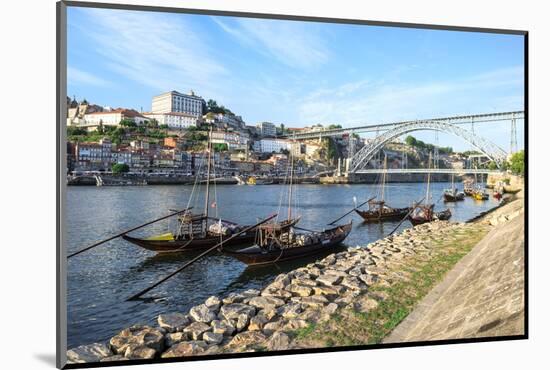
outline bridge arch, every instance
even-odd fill
[[[349,168],[349,172],[353,173],[361,169],[375,156],[377,152],[383,148],[385,144],[409,132],[424,130],[429,130],[449,133],[461,138],[468,142],[490,159],[496,162],[499,169],[506,158],[506,152],[501,148],[495,144],[456,125],[441,121],[427,120],[425,121],[415,121],[404,123],[390,130],[386,131],[377,137],[362,148],[353,156]]]

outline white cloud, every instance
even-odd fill
[[[228,73],[223,65],[218,62],[204,40],[182,18],[164,14],[133,11],[118,11],[99,9],[86,9],[86,28],[78,27],[94,40],[95,49],[102,57],[97,63],[103,63],[112,70],[134,81],[161,91],[176,89],[186,90],[192,88],[202,95],[207,95],[215,91],[219,81]]]
[[[514,109],[522,109],[523,100],[517,98],[523,93],[523,67],[513,67],[500,69],[458,80],[409,84],[397,83],[390,84],[383,81],[371,81],[367,80],[344,84],[332,89],[317,89],[300,101],[298,111],[300,121],[309,123],[324,122],[341,123],[345,125],[373,123],[422,118],[451,114],[472,113],[472,109],[483,107],[484,111]],[[491,94],[491,90],[498,90],[498,94]],[[506,97],[506,91],[510,91],[510,97]]]
[[[234,22],[223,21],[219,18],[211,18],[226,32],[248,47],[255,47],[257,51],[288,66],[296,68],[309,68],[321,65],[329,59],[329,52],[323,40],[320,27],[312,23],[261,19],[235,19]]]
[[[67,81],[69,85],[80,84],[96,86],[108,86],[109,82],[102,78],[88,72],[69,66],[68,65],[67,72]]]

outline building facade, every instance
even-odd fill
[[[166,125],[170,128],[175,129],[183,129],[197,126],[201,116],[196,116],[188,113],[172,112],[166,113],[144,113],[144,116],[150,119],[154,119],[161,125]]]
[[[90,126],[97,126],[101,125],[108,126],[118,126],[123,119],[128,119],[134,122],[139,125],[146,123],[149,119],[138,112],[132,109],[127,109],[120,108],[109,111],[96,112],[84,115],[84,119],[85,125]]]
[[[276,136],[276,127],[273,123],[267,122],[260,122],[262,123],[258,123],[257,128],[259,132],[260,135],[266,137],[271,137]]]
[[[188,94],[183,94],[177,91],[171,91],[153,97],[152,102],[152,113],[170,113],[174,112],[179,113],[185,113],[197,118],[202,116],[202,109],[205,102],[200,96],[195,95],[193,91]]]
[[[237,132],[217,131],[213,131],[211,137],[212,143],[226,144],[229,150],[244,150],[248,147],[249,136]]]

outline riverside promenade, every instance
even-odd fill
[[[524,288],[524,201],[520,192],[516,200],[488,215],[481,221],[495,226],[483,240],[446,275],[445,279],[432,290],[418,305],[415,309],[384,341],[385,343],[451,339],[522,335],[525,333],[524,322],[525,295]]]

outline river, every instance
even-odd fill
[[[106,340],[124,328],[137,323],[154,323],[157,316],[162,313],[186,310],[213,295],[224,296],[231,292],[260,287],[276,275],[308,263],[318,257],[273,266],[250,268],[233,258],[217,254],[205,257],[148,294],[153,300],[127,302],[126,298],[171,272],[193,256],[188,254],[160,256],[135,246],[119,238],[70,259],[68,263],[68,348]],[[67,191],[66,227],[69,253],[123,230],[170,213],[169,209],[180,209],[185,207],[192,191],[192,186],[138,186],[134,187],[69,187]],[[319,229],[352,208],[354,195],[361,203],[377,192],[377,185],[300,185],[295,188],[294,214],[301,215],[300,227]],[[212,203],[216,200],[216,207],[210,211],[214,216],[217,209],[220,217],[244,224],[250,224],[277,211],[282,197],[288,188],[282,185],[246,186],[226,185],[211,188]],[[341,221],[354,220],[353,230],[341,248],[348,246],[362,246],[387,235],[398,223],[364,224],[359,216],[352,214]],[[387,184],[384,195],[392,207],[408,207],[413,200],[423,198],[426,186],[421,183]],[[463,202],[444,204],[441,199],[436,205],[436,211],[449,207],[453,214],[451,220],[464,221],[498,204],[492,197],[487,201],[476,201],[468,197]],[[174,221],[162,221],[131,234],[140,236],[167,231]],[[443,189],[450,187],[450,183],[434,183],[431,188],[434,202],[439,200]],[[408,221],[401,225],[402,229],[412,227]],[[195,210],[200,210],[203,204],[197,200]],[[287,209],[283,206],[280,212],[286,216]]]

